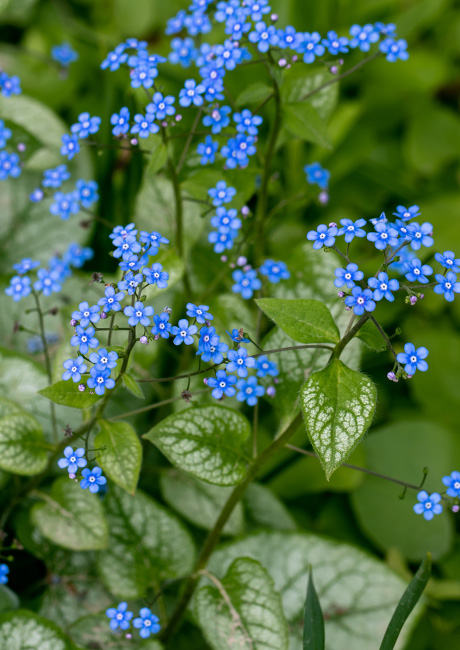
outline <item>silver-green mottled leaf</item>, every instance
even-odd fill
[[[79,484],[65,477],[55,479],[50,494],[44,503],[40,503],[34,506],[31,514],[32,520],[38,527],[42,535],[57,545],[75,551],[106,549],[108,541],[108,528],[101,502],[97,495],[81,488]]]
[[[222,486],[236,485],[245,477],[248,457],[243,447],[250,433],[249,421],[238,411],[219,406],[206,406],[195,408],[189,408],[166,418],[143,436],[158,447],[167,458],[178,468],[210,483]]]
[[[272,578],[257,560],[242,557],[234,561],[218,585],[207,586],[200,588],[195,597],[194,608],[197,619],[206,639],[214,650],[232,650],[236,648],[247,650],[287,650],[288,645],[287,626],[283,615],[280,596],[275,590]]]
[[[297,527],[294,520],[285,506],[269,488],[262,484],[252,483],[246,491],[243,501],[246,511],[253,523],[261,527],[267,527],[278,530],[295,530]]]
[[[194,558],[194,547],[191,537],[181,522],[165,508],[159,505],[151,498],[139,491],[134,498],[116,486],[111,485],[105,503],[110,533],[109,546],[107,550],[99,554],[98,561],[99,572],[110,593],[120,598],[137,598],[142,596],[148,588],[168,578],[174,578],[188,574],[192,570]]]
[[[111,422],[104,420],[99,420],[100,431],[96,435],[94,441],[95,448],[106,447],[98,458],[97,462],[110,479],[132,494],[134,494],[137,484],[142,461],[142,445],[135,431],[131,425],[125,422]]]
[[[13,473],[28,476],[37,474],[44,470],[47,464],[47,451],[51,448],[45,441],[40,423],[32,416],[23,412],[4,416],[0,420],[0,468]]]
[[[10,588],[5,585],[0,585],[0,613],[9,612],[9,611],[18,609],[20,602],[18,596]]]
[[[0,418],[4,417],[4,416],[23,412],[22,407],[16,402],[12,400],[2,397],[0,397]]]
[[[54,624],[39,616],[27,610],[17,610],[19,611],[0,615],[0,648],[7,650],[78,650],[71,640]]]
[[[364,375],[347,367],[342,361],[335,359],[322,370],[315,373],[308,379],[301,391],[301,402],[307,433],[328,478],[346,459],[365,434],[372,421],[376,402],[376,389],[374,384]]]

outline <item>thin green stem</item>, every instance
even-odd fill
[[[342,352],[345,347],[354,337],[364,324],[370,317],[370,313],[366,312],[359,320],[353,328],[348,331],[335,346],[329,360],[329,364],[333,359],[339,359]]]
[[[39,295],[35,290],[32,290],[33,295],[35,300],[36,308],[38,314],[40,334],[44,352],[46,369],[48,380],[48,385],[52,384],[52,371],[50,355],[44,327],[44,317],[40,302]],[[58,441],[58,435],[56,417],[54,402],[50,401],[50,413],[55,445]]]
[[[197,112],[192,128],[189,134],[183,150],[180,157],[177,167],[177,173],[179,173],[185,161],[185,159],[191,144],[193,138],[196,133],[197,128],[202,112],[202,108],[200,107]]]
[[[140,414],[163,406],[174,402],[179,400],[184,399],[182,395],[173,397],[144,407],[115,416],[109,419],[109,421],[115,421]],[[197,391],[193,392],[192,397],[208,393],[210,389],[204,389]]]

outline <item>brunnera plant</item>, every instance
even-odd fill
[[[61,141],[60,154],[71,166],[86,147],[101,150],[107,147],[142,155],[146,180],[141,221],[113,226],[97,214],[98,184],[75,175],[66,162],[45,169],[39,185],[28,189],[31,204],[44,204],[56,220],[71,221],[83,211],[86,226],[96,223],[106,229],[117,271],[109,277],[99,273],[92,249],[74,243],[44,264],[27,256],[15,263],[6,295],[24,305],[30,326],[17,322],[15,331],[31,334],[29,350],[43,353],[47,385],[39,390],[41,413],[3,396],[0,400],[0,469],[10,499],[2,515],[1,584],[0,646],[55,648],[183,647],[240,648],[324,648],[325,639],[335,648],[394,647],[403,624],[417,602],[430,574],[427,559],[400,603],[405,583],[382,563],[354,547],[299,531],[286,507],[256,479],[273,458],[286,448],[318,459],[328,480],[339,467],[376,474],[345,462],[372,424],[377,397],[376,385],[358,369],[361,344],[393,356],[387,379],[399,383],[429,369],[423,340],[404,342],[400,353],[378,318],[381,302],[401,302],[414,306],[430,290],[449,302],[459,290],[460,261],[451,250],[434,253],[435,269],[425,261],[434,242],[431,223],[422,222],[418,205],[396,206],[393,214],[305,228],[300,281],[292,290],[291,250],[283,260],[267,258],[267,229],[289,204],[328,203],[329,172],[314,160],[305,166],[305,191],[274,203],[271,191],[279,151],[293,137],[325,148],[331,146],[324,118],[334,105],[339,81],[381,56],[391,64],[408,59],[407,47],[392,24],[352,25],[348,36],[302,32],[291,26],[281,27],[266,0],[196,1],[168,22],[172,50],[167,58],[150,52],[147,43],[132,37],[107,54],[100,67],[110,73],[124,74],[134,93],[116,113],[99,117],[82,112]],[[25,549],[49,565],[60,585],[58,614],[45,598],[37,613],[18,608],[17,596],[5,586],[15,567],[11,553]],[[27,169],[29,149],[8,125],[25,107],[18,77],[0,73],[5,119],[0,122],[0,180],[17,179]],[[446,510],[459,511],[460,472],[439,478],[447,489],[430,494],[422,489],[426,472],[421,469],[422,482],[417,486],[399,477],[377,475],[418,493],[414,512],[429,521]],[[90,278],[74,273],[70,305],[59,309],[71,321],[66,340],[58,346],[46,323],[59,312],[54,304],[71,275],[91,259],[97,267]],[[226,89],[225,78],[252,64],[259,66],[261,81],[244,89],[236,100]],[[156,463],[164,506],[136,486],[150,475],[145,454]],[[176,95],[162,78],[163,64],[190,68],[190,76]],[[260,414],[272,410],[280,424],[269,441],[258,437]],[[52,59],[66,70],[79,56],[65,43],[52,49]],[[206,258],[194,260],[193,242],[208,239]],[[91,604],[73,603],[71,591],[90,593]],[[169,218],[157,223],[156,206],[166,202]],[[244,538],[243,503],[254,529]],[[110,123],[111,141],[99,141],[101,125]],[[372,275],[359,269],[364,256],[373,260]],[[320,600],[310,579],[306,602],[304,596],[312,565]],[[356,50],[365,54],[352,65],[346,65]],[[206,530],[207,536],[192,534],[189,525]],[[177,363],[158,363],[160,353]],[[167,398],[162,385],[176,386]],[[235,538],[218,548],[222,536]],[[135,399],[148,402],[132,409]]]

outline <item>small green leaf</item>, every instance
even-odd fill
[[[5,585],[0,585],[0,613],[9,612],[9,611],[18,609],[20,604],[19,599],[15,593]]]
[[[300,299],[294,300],[288,300],[273,298],[263,298],[256,300],[257,304],[267,316],[273,320],[285,333],[299,343],[332,342],[339,342],[340,334],[329,310],[323,303],[317,300]]]
[[[125,373],[123,376],[123,382],[126,388],[136,397],[141,399],[145,399],[144,393],[136,380],[129,374]]]
[[[303,650],[324,650],[325,646],[324,618],[316,590],[313,582],[312,569],[310,568],[306,599],[304,612],[303,643]]]
[[[96,448],[107,447],[96,460],[108,477],[128,492],[134,494],[137,484],[142,461],[142,445],[134,429],[127,422],[111,422],[104,420],[98,420],[100,430],[95,437],[94,444]]]
[[[100,499],[94,494],[81,488],[79,484],[62,476],[54,481],[50,494],[44,503],[35,504],[31,513],[32,520],[38,527],[42,535],[57,545],[72,550],[78,551],[106,549],[108,541],[108,529]]]
[[[316,111],[310,103],[304,102],[284,105],[282,109],[284,127],[293,135],[305,141],[314,143],[329,149],[333,147],[326,127]]]
[[[77,384],[71,381],[64,381],[63,380],[55,383],[37,392],[58,404],[71,407],[83,409],[89,408],[97,402],[101,397],[93,393],[92,395],[87,387],[83,393],[78,390]]]
[[[45,441],[40,423],[32,416],[24,412],[19,412],[0,418],[0,468],[13,473],[28,476],[37,474],[44,470],[47,464],[47,451],[51,448]]]
[[[376,389],[373,383],[364,375],[347,367],[340,360],[334,359],[326,368],[313,374],[301,388],[301,401],[307,433],[323,467],[327,478],[343,463],[364,435],[372,422],[376,401]]]
[[[419,600],[424,590],[431,575],[431,555],[428,553],[402,596],[391,619],[379,650],[393,650],[398,639],[403,626]]]
[[[240,412],[215,405],[196,408],[190,408],[167,417],[143,436],[158,447],[167,458],[178,468],[196,477],[214,484],[223,486],[234,485],[242,481],[246,473],[246,465],[249,459],[243,447],[250,433],[250,426],[248,421]]]
[[[232,563],[223,579],[200,589],[195,596],[195,611],[198,622],[207,641],[214,650],[233,650],[237,648],[244,650],[266,649],[287,650],[288,646],[287,626],[283,614],[280,598],[274,587],[273,580],[261,564],[254,559],[246,558],[239,558]]]
[[[166,144],[158,137],[150,143],[149,147],[151,152],[148,164],[146,170],[146,175],[155,175],[163,168],[167,161],[168,157],[168,149]]]
[[[262,83],[255,83],[244,89],[238,96],[236,100],[236,105],[240,107],[241,106],[245,106],[249,104],[259,104],[269,97],[273,92],[273,88],[266,84]]]
[[[113,595],[122,598],[135,598],[142,597],[148,589],[164,580],[184,576],[191,572],[194,560],[194,549],[192,539],[183,524],[165,508],[159,505],[151,498],[139,491],[133,497],[116,486],[110,486],[105,502],[110,534],[108,549],[99,554],[98,561],[99,572],[107,587]]]
[[[12,650],[79,650],[74,644],[62,631],[59,627],[47,620],[27,610],[18,610],[18,611],[0,615],[0,648]]]
[[[371,320],[367,320],[364,324],[359,331],[356,336],[366,344],[370,349],[377,351],[383,351],[387,348],[384,340],[381,335],[376,326]]]

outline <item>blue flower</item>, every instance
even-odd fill
[[[252,269],[246,272],[244,272],[238,269],[232,272],[232,277],[235,283],[232,287],[232,291],[235,293],[241,293],[242,298],[249,299],[252,297],[253,293],[261,288],[261,282],[259,278],[258,279],[256,270]]]
[[[169,240],[164,237],[158,232],[154,231],[150,233],[141,230],[139,238],[140,242],[144,244],[145,248],[147,249],[146,252],[149,256],[153,256],[157,254],[161,244],[168,244]]]
[[[203,165],[210,163],[214,163],[215,159],[215,154],[218,150],[220,144],[216,141],[213,141],[211,136],[207,135],[204,143],[199,143],[197,147],[197,152],[201,157],[200,163]]]
[[[217,208],[216,215],[211,218],[211,225],[216,228],[221,232],[229,232],[229,229],[236,231],[240,229],[242,225],[241,220],[237,216],[238,213],[236,209],[227,209],[221,206]]]
[[[423,514],[425,520],[429,520],[433,519],[434,515],[440,514],[444,508],[440,505],[441,497],[438,493],[432,493],[430,496],[424,489],[418,493],[417,497],[419,502],[413,506],[413,509],[416,514]]]
[[[218,364],[222,363],[224,356],[228,351],[228,345],[220,341],[220,337],[215,334],[215,329],[213,326],[208,328],[202,328],[200,331],[199,348],[196,354],[201,356],[202,360],[206,362],[213,361],[213,363]]]
[[[428,365],[425,359],[428,356],[429,352],[425,347],[421,347],[416,350],[414,344],[410,343],[406,343],[404,346],[404,353],[398,353],[397,357],[397,361],[402,364],[405,364],[404,370],[408,375],[413,376],[417,370],[424,372],[428,369]]]
[[[44,192],[39,188],[37,188],[33,190],[29,196],[30,201],[34,203],[37,203],[43,200],[44,196]]]
[[[349,263],[346,268],[339,268],[335,270],[335,274],[336,278],[334,282],[334,285],[339,288],[345,284],[347,288],[351,288],[355,286],[355,283],[363,279],[364,275],[362,271],[358,270],[358,265],[354,263]]]
[[[186,307],[187,309],[186,315],[192,318],[195,318],[198,323],[204,324],[206,320],[213,320],[213,315],[208,312],[209,306],[204,305],[200,305],[196,306],[195,304],[191,303],[187,303]]]
[[[108,68],[112,71],[116,71],[121,65],[127,61],[128,55],[125,51],[125,44],[123,43],[117,46],[114,51],[108,53],[107,57],[104,60],[100,66],[102,70]]]
[[[341,219],[340,222],[343,227],[339,229],[337,234],[338,236],[345,235],[345,243],[350,243],[355,237],[365,237],[366,233],[363,227],[366,223],[366,220],[360,219],[354,222],[350,219]]]
[[[76,192],[66,193],[60,192],[56,192],[53,197],[53,202],[50,206],[49,210],[51,214],[58,216],[62,219],[65,220],[69,219],[72,214],[76,214],[79,212],[78,195]]]
[[[403,39],[396,40],[392,38],[387,38],[382,42],[380,43],[379,48],[382,53],[386,54],[386,60],[390,62],[394,62],[399,59],[404,61],[408,59],[409,55],[407,51],[407,42]]]
[[[134,223],[129,223],[126,227],[120,226],[116,226],[113,230],[109,237],[110,239],[115,240],[120,237],[123,238],[127,237],[129,235],[136,235],[137,231]]]
[[[458,273],[460,272],[460,259],[455,259],[455,254],[451,251],[445,251],[443,254],[435,253],[435,259],[444,267],[453,272]]]
[[[210,84],[216,86],[219,90],[223,90],[223,79],[226,73],[224,68],[222,67],[219,68],[214,60],[212,60],[203,66],[199,69],[200,75],[203,79],[203,83],[207,88]]]
[[[12,137],[12,132],[10,128],[5,127],[4,121],[0,119],[0,149],[5,147],[7,143],[7,140]]]
[[[259,397],[263,396],[265,394],[265,390],[264,386],[259,385],[256,377],[251,377],[246,380],[240,379],[237,383],[237,387],[239,391],[237,395],[237,400],[241,402],[245,401],[250,406],[254,406],[257,402]]]
[[[102,469],[96,466],[91,471],[89,468],[85,468],[82,472],[83,479],[80,483],[80,487],[83,489],[89,488],[90,493],[97,493],[102,485],[106,484],[107,480],[102,474]],[[96,390],[97,393],[97,387]]]
[[[136,114],[134,117],[135,124],[131,128],[131,133],[136,134],[143,139],[147,138],[150,134],[154,134],[158,132],[160,128],[154,121],[154,117],[152,113],[147,112],[145,116],[141,114]]]
[[[154,263],[151,268],[143,268],[143,274],[145,275],[146,279],[149,284],[156,284],[159,289],[165,289],[168,285],[169,274],[161,269],[164,267],[159,263]]]
[[[396,212],[393,213],[394,216],[399,217],[403,221],[408,221],[422,214],[419,212],[420,209],[418,205],[414,205],[408,208],[401,205],[397,205]]]
[[[183,67],[186,68],[190,67],[191,63],[195,61],[198,53],[195,47],[193,39],[187,38],[183,40],[179,38],[174,38],[171,42],[172,51],[169,55],[169,61],[174,64],[179,64]]]
[[[270,46],[277,46],[279,39],[276,29],[273,25],[268,26],[262,21],[258,21],[255,26],[255,31],[251,31],[248,36],[250,42],[257,44],[257,48],[260,52],[265,53],[267,52]],[[240,40],[240,36],[235,39]],[[225,33],[229,33],[227,29]]]
[[[74,51],[71,46],[67,43],[62,43],[62,44],[53,46],[51,50],[51,54],[52,58],[62,66],[66,67],[70,65],[70,63],[74,62],[80,58],[78,52]]]
[[[281,261],[276,262],[270,259],[265,260],[259,270],[260,273],[265,276],[268,276],[268,280],[272,283],[279,283],[280,280],[290,278],[290,274],[285,263]]]
[[[213,134],[217,134],[221,132],[221,130],[229,125],[230,121],[228,115],[231,111],[231,108],[228,106],[223,106],[219,108],[217,107],[213,109],[210,115],[205,115],[202,121],[204,126],[208,127],[211,126],[211,130]]]
[[[433,227],[431,223],[426,222],[420,226],[418,223],[414,223],[410,224],[409,229],[411,240],[411,248],[414,250],[419,250],[422,245],[428,247],[432,246],[434,242],[432,236]]]
[[[97,191],[98,189],[98,184],[94,181],[85,181],[81,179],[76,182],[76,189],[78,193],[78,198],[81,204],[85,208],[90,208],[99,198]]]
[[[360,316],[365,312],[363,311],[372,312],[376,306],[373,298],[373,292],[369,289],[363,289],[360,287],[356,286],[352,288],[352,295],[345,298],[345,304],[349,307],[351,307],[356,315]]]
[[[20,262],[12,265],[12,268],[17,271],[18,275],[23,275],[29,271],[39,267],[41,262],[37,261],[34,261],[29,258],[23,258]]]
[[[152,98],[152,102],[147,105],[146,109],[147,113],[152,114],[156,119],[160,120],[164,120],[168,116],[174,115],[176,111],[173,105],[175,101],[174,97],[170,95],[166,96],[159,92],[155,92]]]
[[[21,94],[22,90],[20,86],[20,81],[19,77],[15,76],[10,76],[4,72],[0,72],[0,86],[1,92],[4,97],[8,97],[14,94]]]
[[[244,333],[243,328],[239,329],[233,328],[231,334],[228,330],[227,333],[234,342],[239,343],[249,343],[250,339],[244,337]]]
[[[179,345],[184,342],[187,345],[191,345],[194,341],[193,336],[197,331],[197,325],[189,325],[188,320],[184,319],[180,319],[177,326],[171,326],[171,335],[175,337],[173,341],[174,345]]]
[[[395,246],[398,242],[398,233],[396,229],[389,224],[384,222],[377,222],[375,225],[375,232],[371,232],[367,234],[367,239],[375,244],[375,247],[379,250],[384,250],[388,246]]]
[[[247,23],[246,20],[247,15],[245,11],[239,8],[232,16],[230,16],[226,22],[225,32],[228,36],[229,34],[233,40],[238,41],[242,39],[244,35],[251,29],[250,23]],[[251,36],[249,33],[249,40],[251,40]],[[257,24],[256,27],[257,30]]]
[[[288,48],[297,51],[301,44],[303,38],[303,34],[301,32],[297,32],[294,27],[289,26],[284,29],[285,30],[279,29],[277,33],[279,38],[278,46],[281,48]]]
[[[248,356],[248,353],[246,349],[241,347],[237,350],[230,350],[227,356],[230,361],[226,366],[226,370],[230,372],[237,372],[238,376],[242,378],[247,377],[248,373],[248,368],[255,368],[255,358]]]
[[[207,33],[211,30],[212,26],[210,22],[208,17],[202,12],[196,12],[192,14],[185,17],[184,21],[184,25],[190,35],[195,36],[200,33]]]
[[[20,300],[30,294],[31,290],[30,283],[30,278],[26,277],[15,276],[10,279],[10,286],[5,289],[5,293],[13,298],[14,301],[16,302]]]
[[[134,628],[140,629],[140,636],[145,639],[151,636],[149,635],[158,633],[161,628],[159,624],[159,619],[155,615],[151,613],[150,609],[144,607],[139,611],[140,617],[134,619],[133,624]]]
[[[237,381],[236,377],[232,375],[227,375],[226,370],[220,370],[216,372],[216,377],[214,378],[212,377],[207,379],[207,385],[213,388],[211,395],[216,399],[221,399],[225,395],[230,397],[235,395],[236,391],[234,385]]]
[[[448,488],[446,491],[447,495],[451,497],[458,498],[460,495],[460,472],[457,471],[453,471],[450,476],[444,476],[442,479],[443,484]]]
[[[82,247],[78,244],[74,243],[69,245],[69,246],[63,257],[63,261],[67,264],[76,268],[81,268],[87,260],[92,259],[94,255],[94,251],[90,248],[86,247]]]
[[[457,277],[455,273],[451,272],[447,272],[446,277],[440,274],[436,274],[435,278],[438,283],[433,289],[435,293],[440,294],[444,294],[445,299],[451,303],[454,299],[454,293],[460,293],[460,282],[457,282]]]
[[[228,231],[214,231],[208,234],[208,241],[214,245],[213,250],[217,253],[222,253],[226,249],[231,249],[233,246],[233,240],[238,236],[238,231],[230,229],[225,229]]]
[[[67,168],[67,164],[61,164],[55,168],[46,170],[44,172],[44,177],[42,183],[43,187],[59,188],[63,182],[69,179],[71,175]]]
[[[250,59],[251,57],[246,48],[241,48],[237,46],[237,43],[227,38],[223,44],[216,45],[213,50],[214,60],[216,67],[220,68],[224,68],[229,71],[235,69],[236,65],[246,59]]]
[[[130,74],[131,80],[131,87],[136,88],[143,87],[147,89],[153,86],[154,80],[158,75],[158,71],[155,65],[146,59],[146,60],[140,62],[137,66],[132,69]],[[128,65],[130,60],[128,59]]]
[[[372,24],[367,24],[362,27],[359,25],[355,24],[349,30],[352,37],[349,44],[351,48],[358,48],[362,51],[365,52],[369,51],[371,45],[379,40],[379,33]]]
[[[78,325],[75,331],[76,332],[74,336],[72,336],[70,343],[72,347],[79,346],[79,350],[81,354],[86,354],[89,348],[93,349],[98,347],[99,343],[98,341],[94,336],[96,330],[92,327],[85,329],[82,326]]]
[[[237,125],[236,130],[240,133],[247,133],[250,135],[254,136],[258,134],[258,127],[262,124],[263,120],[261,116],[253,115],[248,109],[244,109],[241,113],[233,113],[233,120]]]
[[[405,272],[405,264],[410,262],[413,259],[415,259],[415,255],[409,247],[405,246],[398,251],[397,257],[397,261],[392,262],[388,267],[402,274],[406,273]],[[390,260],[396,251],[393,249],[390,253]]]
[[[78,136],[74,135],[70,136],[68,134],[64,134],[61,139],[62,141],[62,146],[60,152],[62,156],[67,156],[68,160],[72,160],[75,154],[80,151],[80,146],[78,140]]]
[[[325,47],[321,43],[321,35],[317,32],[313,32],[311,33],[305,32],[299,45],[298,52],[304,54],[303,58],[304,62],[309,64],[314,62],[315,58],[323,55],[325,51]]]
[[[137,241],[135,235],[129,235],[124,238],[118,238],[112,241],[118,247],[114,250],[113,255],[116,259],[117,258],[123,257],[124,260],[128,260],[132,255],[141,252],[141,245]]]
[[[155,325],[152,327],[151,332],[154,336],[160,336],[163,338],[169,338],[169,334],[171,330],[171,325],[169,322],[169,314],[164,312],[159,315],[155,315],[153,319]]]
[[[64,458],[59,459],[57,465],[62,469],[67,468],[69,474],[76,474],[79,468],[84,468],[87,464],[87,460],[83,457],[85,453],[85,448],[78,448],[74,451],[71,446],[67,446],[64,450]]]
[[[124,271],[136,271],[146,264],[148,260],[148,255],[144,254],[140,259],[137,254],[131,254],[127,259],[123,259],[123,261],[119,263],[120,268]]]
[[[82,327],[88,327],[90,321],[93,323],[97,323],[100,319],[99,310],[100,312],[99,306],[96,305],[89,307],[89,302],[85,301],[79,304],[79,310],[74,311],[71,318],[77,320]]]
[[[410,282],[415,282],[417,281],[423,284],[429,283],[429,279],[426,276],[433,274],[433,269],[428,265],[422,265],[421,261],[417,258],[413,258],[407,262],[404,263],[404,271],[406,271],[405,276]]]
[[[0,151],[0,180],[5,180],[9,177],[16,178],[21,174],[21,169],[19,156],[15,153],[10,154],[5,151]]]
[[[217,10],[214,16],[215,20],[220,23],[226,22],[228,18],[234,15],[240,8],[240,0],[230,0],[226,2],[222,1],[217,3]]]
[[[87,386],[92,389],[94,389],[96,394],[100,396],[104,394],[106,388],[111,389],[115,387],[115,382],[110,376],[111,372],[109,368],[101,369],[95,365],[94,367],[90,369],[90,373],[91,377],[87,381]]]
[[[115,312],[120,311],[121,309],[120,301],[122,301],[124,297],[124,292],[115,292],[114,287],[110,286],[106,286],[105,291],[105,296],[99,299],[97,304],[101,306],[104,312],[114,311]]]
[[[203,98],[201,95],[205,92],[206,88],[203,84],[197,84],[195,80],[191,79],[185,81],[184,88],[180,90],[179,97],[179,104],[183,107],[189,107],[192,103],[196,106],[201,106],[203,103]]]
[[[112,130],[112,135],[117,136],[124,135],[128,133],[129,127],[130,113],[127,107],[122,107],[119,114],[115,113],[111,115],[110,122],[114,127]]]
[[[411,239],[412,237],[410,226],[408,223],[397,218],[394,224],[392,224],[395,229],[398,233],[401,238],[406,239]]]
[[[130,271],[125,275],[123,280],[119,282],[117,286],[119,290],[123,291],[127,291],[128,295],[134,294],[136,289],[139,284],[144,279],[141,273],[135,275]]]
[[[306,236],[308,240],[314,242],[313,247],[314,249],[318,249],[324,247],[322,246],[330,247],[335,244],[335,236],[337,236],[338,230],[336,226],[328,227],[322,223],[316,230],[309,231]]]
[[[78,122],[72,125],[70,130],[74,134],[83,139],[88,137],[89,134],[93,134],[99,131],[100,126],[101,122],[101,118],[96,116],[92,117],[90,115],[88,112],[82,112],[78,117]]]
[[[329,53],[335,56],[340,53],[347,53],[348,51],[349,40],[345,37],[339,37],[335,31],[329,31],[327,35],[327,39],[322,39],[322,44],[328,49]]]
[[[316,162],[311,164],[304,167],[304,171],[306,175],[308,183],[312,184],[316,184],[322,189],[327,189],[329,181],[330,176],[330,172],[322,167],[319,162]]]
[[[116,367],[118,358],[118,354],[114,351],[107,352],[107,349],[101,349],[96,352],[90,354],[90,361],[95,365],[98,370],[103,370],[107,368],[112,369]]]
[[[256,358],[256,367],[257,371],[256,375],[259,377],[264,377],[268,375],[275,377],[279,374],[279,370],[276,363],[271,361],[264,355]]]
[[[134,306],[128,306],[124,308],[124,315],[129,316],[128,322],[130,326],[135,326],[139,323],[145,327],[150,326],[150,316],[153,316],[154,312],[154,308],[151,306],[146,306],[141,302],[135,302]]]
[[[221,152],[222,156],[226,158],[226,166],[231,169],[238,167],[236,166],[244,167],[249,164],[249,156],[256,154],[255,137],[239,133],[235,138],[230,138],[225,146],[222,147]]]
[[[133,613],[127,610],[128,606],[126,602],[120,602],[116,609],[110,608],[106,610],[106,616],[111,619],[109,624],[111,629],[114,630],[118,629],[125,630],[129,629],[130,625],[130,620],[132,619]]]
[[[373,277],[368,280],[368,286],[374,289],[373,298],[375,301],[379,301],[384,298],[390,302],[394,301],[393,291],[397,291],[399,288],[399,284],[398,280],[394,279],[389,280],[387,272],[378,272],[377,278]]]
[[[381,22],[376,22],[375,24],[375,28],[380,34],[384,34],[390,36],[394,36],[396,33],[396,25],[391,23],[387,24],[385,24]]]
[[[179,33],[184,27],[184,20],[187,14],[184,10],[180,10],[175,16],[167,21],[167,26],[165,32],[166,35],[170,35],[172,34]]]
[[[59,274],[55,271],[51,271],[42,268],[38,270],[37,275],[38,280],[33,284],[35,291],[42,291],[44,296],[49,296],[54,292],[58,292],[61,290],[60,279]]]
[[[6,564],[2,563],[1,565],[0,563],[0,584],[4,585],[8,583],[8,580],[9,568]]]

